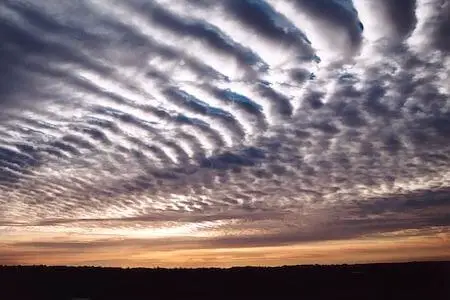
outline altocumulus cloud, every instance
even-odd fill
[[[135,238],[176,236],[186,243],[198,239],[198,244],[221,246],[273,246],[297,242],[348,238],[409,229],[438,228],[447,231],[450,225],[450,189],[449,11],[448,2],[436,0],[374,1],[256,0],[198,1],[142,0],[120,1],[89,0],[77,1],[7,1],[0,3],[0,107],[0,234],[25,231],[95,234],[113,234]]]

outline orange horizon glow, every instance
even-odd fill
[[[187,268],[208,267],[261,266],[272,266],[314,264],[347,264],[442,260],[450,260],[450,241],[448,233],[435,233],[428,235],[416,235],[410,236],[402,232],[396,232],[383,237],[375,236],[355,239],[301,243],[283,246],[206,248],[206,246],[181,245],[177,248],[170,245],[161,245],[152,250],[152,245],[145,245],[146,240],[115,239],[101,240],[110,242],[109,247],[88,247],[95,244],[99,240],[91,239],[86,243],[86,247],[72,248],[76,240],[61,240],[59,245],[54,245],[50,247],[42,247],[42,241],[33,246],[31,242],[29,246],[19,246],[11,241],[2,245],[0,255],[0,264],[7,265],[58,265],[120,267],[183,267]]]

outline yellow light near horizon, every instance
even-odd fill
[[[250,247],[243,245],[234,247],[214,246],[209,239],[192,239],[188,241],[168,239],[153,239],[158,242],[154,244],[148,238],[116,238],[96,240],[87,238],[80,240],[82,248],[76,247],[77,241],[76,237],[63,239],[50,238],[46,240],[28,239],[37,243],[19,243],[15,246],[10,242],[2,245],[0,253],[0,264],[39,264],[62,265],[88,265],[134,267],[224,267],[252,265],[257,266],[269,266],[303,264],[327,264],[389,262],[421,260],[450,260],[450,234],[448,228],[432,228],[421,231],[401,231],[355,239],[301,243],[283,246]],[[41,247],[44,242],[50,242],[49,246]],[[27,240],[22,238],[17,241],[23,242]]]

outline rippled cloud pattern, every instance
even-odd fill
[[[450,28],[448,0],[345,0],[233,0],[213,1],[191,0],[113,0],[47,1],[5,0],[0,3],[0,236],[23,232],[95,234],[147,239],[174,238],[173,243],[198,241],[201,247],[274,246],[304,242],[343,239],[402,230],[439,230],[447,233],[450,225]]]

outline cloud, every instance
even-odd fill
[[[300,11],[303,11],[314,19],[315,25],[318,29],[319,34],[324,36],[320,38],[325,40],[329,47],[334,47],[335,51],[340,51],[354,53],[358,51],[362,41],[362,33],[364,29],[364,24],[358,19],[358,13],[353,4],[352,1],[326,1],[296,0],[293,1]]]
[[[383,4],[386,8],[386,13],[392,22],[396,31],[400,36],[404,36],[411,33],[415,26],[417,21],[416,20],[415,10],[416,6],[416,0],[404,0],[395,2],[389,1],[384,1]]]
[[[375,1],[355,0],[355,5],[361,18],[364,18],[365,22],[365,26],[368,30],[367,34],[370,39],[376,38],[389,39],[391,43],[395,41],[401,42],[407,38],[413,32],[417,25],[417,13],[417,0],[385,1]]]
[[[218,4],[205,4],[197,1],[111,2],[88,0],[76,5],[65,3],[36,4],[8,1],[1,4],[0,31],[3,44],[0,61],[9,79],[0,81],[0,146],[0,230],[49,231],[105,234],[149,236],[174,232],[186,243],[190,237],[211,234],[200,243],[217,246],[271,246],[314,241],[358,238],[365,235],[407,229],[450,226],[446,217],[449,180],[449,91],[446,81],[448,65],[444,33],[446,22],[440,1],[402,1],[404,7],[385,1],[378,3],[376,13],[388,22],[385,28],[374,28],[366,6],[359,1],[225,1]],[[333,45],[336,51],[321,47],[321,41]],[[192,14],[183,13],[186,7],[192,8]],[[296,15],[304,17],[304,27]]]

